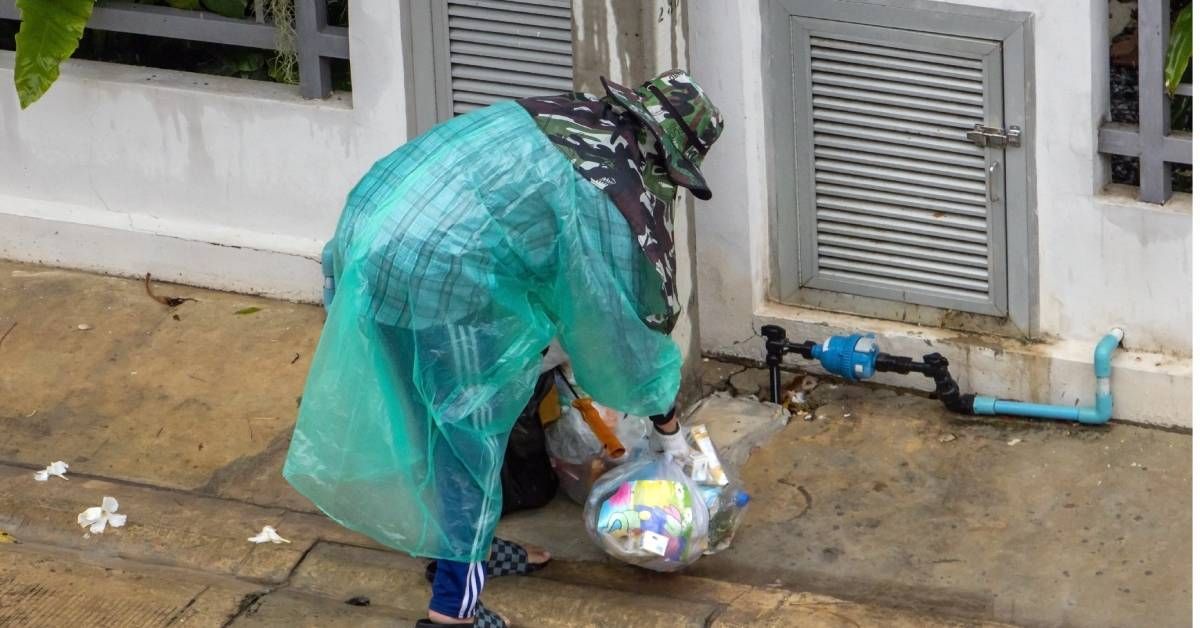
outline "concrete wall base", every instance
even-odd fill
[[[13,215],[5,209],[13,198],[0,196],[0,258],[138,278],[150,272],[156,281],[166,281],[308,303],[320,303],[322,283],[318,248],[308,252],[275,250],[203,241],[158,233]]]

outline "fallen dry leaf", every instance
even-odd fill
[[[147,293],[151,298],[160,303],[169,307],[176,307],[187,301],[197,301],[197,299],[185,297],[159,296],[154,294],[151,288],[151,273],[145,274],[145,289]]]

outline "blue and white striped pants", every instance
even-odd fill
[[[460,562],[438,559],[436,575],[433,584],[433,593],[429,608],[437,613],[461,619],[474,616],[478,602],[486,581],[486,574],[483,562]]]

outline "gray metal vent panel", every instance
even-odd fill
[[[571,8],[569,0],[442,0],[438,4],[441,36],[439,40],[441,85],[438,91],[444,104],[443,117],[460,114],[501,101],[539,95],[553,95],[571,91],[573,87],[573,70]]]
[[[997,173],[995,150],[969,142],[964,134],[978,124],[991,125],[1000,113],[1000,69],[995,43],[841,23],[793,18],[796,128],[805,130],[797,146],[800,260],[801,283],[805,287],[995,314],[1005,307],[1003,207],[989,183]]]

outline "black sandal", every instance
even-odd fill
[[[530,563],[528,557],[528,553],[521,545],[494,536],[488,560],[485,564],[485,573],[488,578],[511,575],[528,575],[542,569],[548,564],[549,560],[542,563]],[[436,561],[432,561],[427,565],[425,574],[428,582],[432,583],[436,575],[437,565]]]
[[[443,626],[470,626],[473,628],[508,628],[508,626],[500,616],[479,604],[476,608],[474,620],[471,624],[462,623],[448,624],[438,624],[427,618],[418,620],[416,624],[416,628],[423,628]]]

